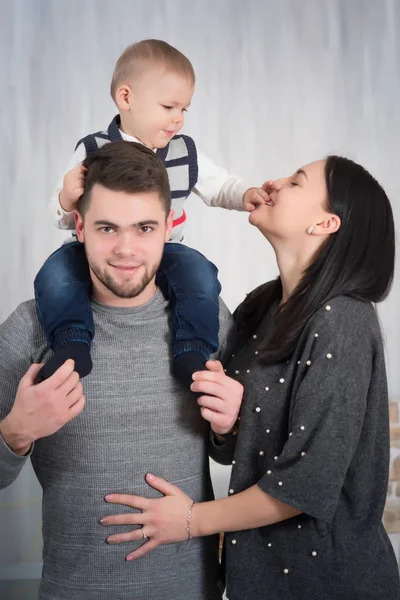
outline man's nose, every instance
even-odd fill
[[[117,238],[114,250],[116,254],[123,256],[133,256],[136,252],[135,236],[130,232],[120,232]]]

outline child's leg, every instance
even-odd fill
[[[165,296],[170,302],[172,313],[172,345],[174,361],[173,366],[174,374],[189,386],[192,382],[192,374],[196,371],[205,370],[205,363],[209,358],[211,353],[218,349],[219,317],[219,294],[222,289],[217,278],[218,272],[217,268],[200,253],[180,243],[166,243],[162,261],[157,276],[157,283]]]
[[[69,357],[75,361],[75,369],[81,377],[89,374],[92,368],[90,353],[91,344],[94,334],[94,326],[90,303],[91,282],[88,265],[84,249],[84,245],[79,242],[71,242],[64,245],[53,253],[46,261],[36,277],[34,285],[38,316],[44,330],[49,346],[53,349],[54,355],[44,366],[39,373],[37,382],[49,378]]]

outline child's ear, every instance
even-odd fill
[[[75,229],[78,241],[79,241],[83,243],[84,241],[84,223],[83,218],[79,211],[75,210],[73,214],[75,223]]]
[[[130,108],[133,93],[131,87],[125,84],[117,88],[115,95],[115,101],[117,106],[120,111],[128,111]]]

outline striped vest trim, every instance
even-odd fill
[[[175,135],[164,148],[157,149],[156,153],[161,159],[165,165],[170,179],[171,195],[172,199],[186,199],[196,184],[198,179],[198,171],[197,152],[194,140],[190,137],[185,135]],[[103,144],[108,142],[123,141],[119,127],[120,125],[120,116],[116,115],[108,127],[107,131],[102,131],[90,134],[80,139],[76,145],[75,150],[80,144],[84,144],[87,156],[94,154]],[[170,175],[174,172],[174,176]]]

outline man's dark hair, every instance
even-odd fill
[[[89,208],[92,188],[97,184],[114,191],[121,191],[133,194],[143,192],[156,192],[167,216],[171,207],[171,195],[167,171],[162,161],[153,151],[141,144],[134,142],[120,141],[106,144],[93,154],[89,156],[83,161],[83,165],[87,168],[84,192],[79,201],[78,209],[83,217]]]

